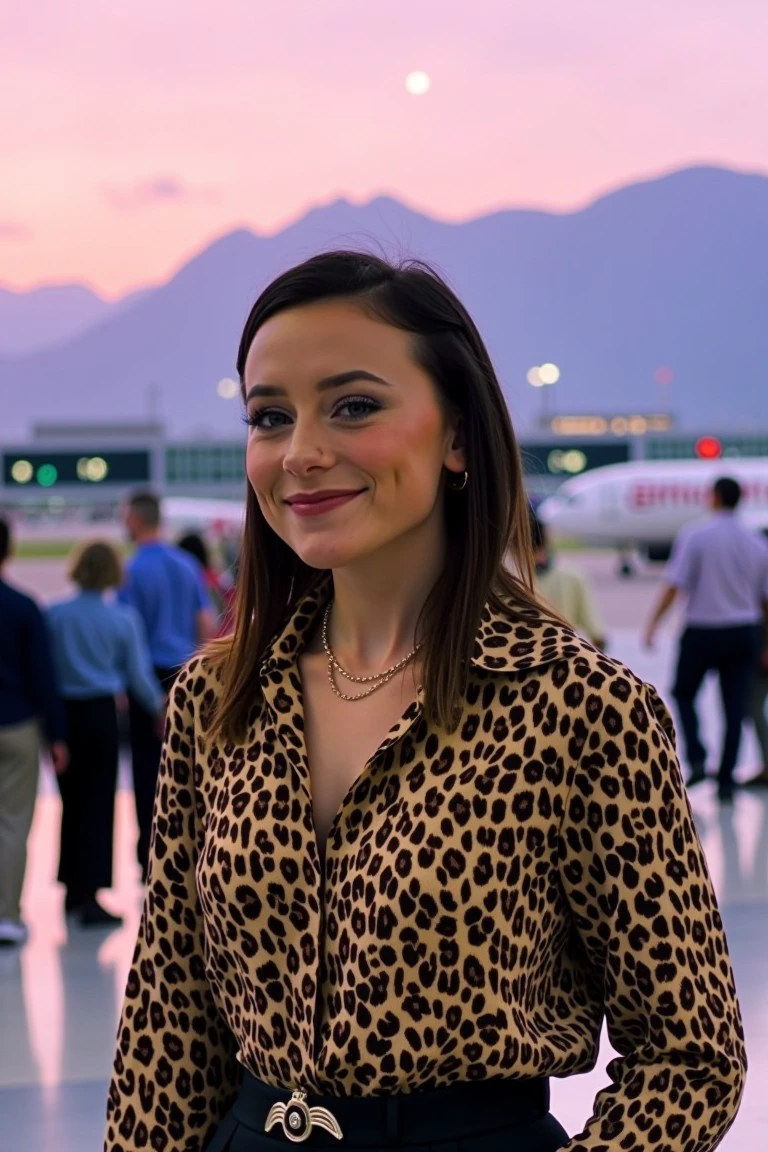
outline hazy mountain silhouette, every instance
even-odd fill
[[[133,291],[117,301],[106,301],[88,288],[78,284],[45,286],[27,291],[19,292],[0,287],[0,356],[15,356],[33,353],[65,343],[83,334],[108,316],[121,312],[145,294],[146,290]]]
[[[768,391],[762,375],[768,359],[768,326],[763,318],[768,291],[768,177],[699,167],[624,188],[573,214],[507,210],[461,224],[440,223],[385,197],[359,207],[342,200],[314,210],[276,236],[262,237],[243,230],[226,235],[191,260],[171,281],[101,320],[95,327],[55,349],[0,360],[3,440],[24,436],[35,419],[141,419],[148,414],[149,388],[159,388],[161,413],[173,436],[240,436],[238,401],[224,401],[215,394],[219,378],[232,375],[240,328],[257,293],[278,271],[324,247],[360,247],[427,259],[445,274],[469,307],[489,345],[514,417],[524,429],[536,418],[543,398],[524,381],[529,367],[549,359],[561,365],[562,378],[550,400],[559,411],[651,410],[668,401],[685,428],[734,428],[768,424]],[[671,365],[676,378],[662,398],[652,374],[659,365]]]

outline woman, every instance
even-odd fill
[[[111,544],[98,541],[84,544],[73,556],[69,576],[79,590],[75,596],[54,604],[47,610],[54,665],[59,689],[66,706],[70,758],[67,770],[57,776],[62,802],[59,882],[66,886],[65,911],[85,927],[118,926],[123,920],[107,911],[95,898],[98,890],[112,885],[114,802],[118,765],[118,731],[115,696],[128,689],[142,700],[148,710],[162,717],[165,697],[154,676],[141,622],[134,609],[104,600],[105,590],[119,587],[123,576],[119,556]]]
[[[320,255],[277,279],[256,302],[244,330],[238,360],[247,420],[247,512],[235,633],[186,666],[173,692],[157,807],[148,894],[124,1007],[108,1107],[107,1152],[147,1146],[191,1152],[267,1152],[292,1139],[350,1150],[371,1146],[494,1152],[713,1149],[737,1112],[745,1070],[741,1024],[722,927],[675,759],[670,718],[655,692],[538,606],[532,592],[528,516],[519,453],[502,394],[480,336],[463,307],[440,280],[420,264],[397,268],[368,255]],[[548,1111],[548,1077],[592,1068],[604,1014],[619,1057],[586,1129],[571,1140]],[[517,574],[502,566],[510,546]]]
[[[216,636],[227,636],[231,630],[232,618],[234,607],[234,582],[228,574],[220,574],[212,566],[208,547],[203,537],[196,532],[188,532],[181,536],[177,543],[178,547],[194,557],[202,567],[206,583],[216,614]]]

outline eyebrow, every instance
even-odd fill
[[[360,369],[353,369],[320,379],[316,385],[317,392],[322,392],[340,387],[355,381],[366,381],[383,385],[390,386],[388,381],[370,372]],[[286,390],[280,386],[256,384],[250,388],[245,398],[246,403],[255,397],[268,398],[286,395]]]

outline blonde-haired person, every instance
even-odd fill
[[[122,922],[99,904],[96,891],[112,886],[114,803],[118,766],[118,729],[115,697],[129,689],[161,720],[164,710],[164,694],[152,671],[149,652],[140,618],[132,608],[105,599],[105,593],[120,586],[123,568],[115,547],[107,541],[92,541],[79,546],[71,560],[68,574],[78,590],[74,596],[51,605],[47,614],[56,677],[67,714],[70,756],[68,768],[57,776],[62,802],[61,838],[58,880],[66,887],[65,910],[85,926],[114,926]]]
[[[448,286],[422,265],[397,266],[361,253],[328,253],[289,271],[265,289],[248,318],[237,358],[247,422],[247,504],[234,633],[185,665],[173,689],[156,801],[147,896],[126,994],[108,1103],[107,1152],[271,1152],[308,1138],[313,1148],[513,1152],[712,1152],[736,1115],[745,1077],[743,1033],[725,938],[677,764],[670,717],[655,691],[540,607],[532,587],[528,509],[518,448],[501,388],[477,328]],[[604,1018],[617,1056],[584,1131],[570,1138],[549,1111],[548,1078],[592,1069]]]
[[[535,573],[535,588],[544,603],[550,606],[581,635],[588,639],[597,649],[604,650],[606,646],[605,632],[598,616],[586,579],[582,573],[558,564],[550,542],[547,528],[531,509],[530,522]]]

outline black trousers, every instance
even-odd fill
[[[112,696],[65,701],[70,759],[67,771],[56,777],[62,800],[62,812],[58,880],[67,887],[67,905],[74,906],[94,896],[99,888],[111,887],[112,881],[114,810],[118,763],[118,731],[115,701]]]
[[[718,773],[719,786],[727,789],[732,786],[733,773],[738,755],[742,726],[748,706],[749,692],[756,667],[759,649],[760,631],[759,626],[718,627],[687,627],[681,638],[674,692],[683,732],[686,756],[689,765],[703,765],[706,761],[706,750],[700,738],[695,701],[707,672],[713,670],[718,673],[725,723],[725,730]]]
[[[138,829],[137,858],[141,868],[142,880],[146,880],[154,803],[162,746],[162,741],[157,731],[157,718],[146,710],[140,701],[129,694],[129,718],[133,785]],[[165,692],[169,691],[178,673],[178,668],[154,667],[155,674]]]
[[[371,1148],[383,1149],[407,1148],[411,1152],[555,1152],[567,1143],[567,1133],[549,1112],[549,1082],[545,1079],[524,1081],[500,1080],[461,1082],[430,1091],[371,1097],[307,1097],[306,1106],[311,1109],[321,1106],[329,1110],[342,1131],[341,1139],[319,1127],[315,1120],[307,1137],[306,1149],[321,1147],[346,1152],[357,1152]],[[284,1152],[296,1144],[288,1139],[281,1119],[265,1133],[265,1123],[274,1104],[290,1104],[291,1092],[269,1087],[245,1071],[239,1096],[206,1147],[206,1152]],[[306,1130],[306,1114],[300,1105],[289,1107],[284,1120],[296,1137]]]

